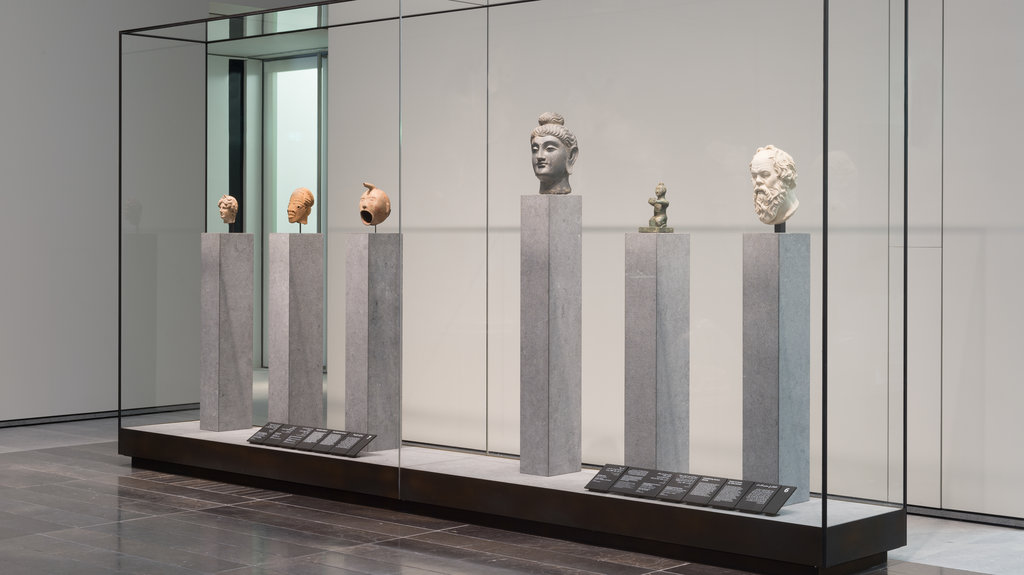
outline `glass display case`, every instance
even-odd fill
[[[229,431],[205,430],[193,410],[174,423],[140,426],[122,420],[119,449],[140,465],[161,465],[316,492],[354,492],[425,506],[548,525],[566,534],[767,572],[845,572],[883,562],[887,551],[905,544],[905,7],[899,2],[548,0],[467,3],[441,0],[355,0],[122,32],[121,39],[120,408],[123,414],[157,406],[212,407],[201,387],[209,340],[210,324],[203,235],[252,234],[250,344],[252,425]],[[353,459],[252,444],[247,439],[270,418],[274,289],[271,235],[315,234],[322,238],[322,418],[311,427],[382,434]],[[531,355],[527,326],[548,303],[523,296],[536,264],[523,255],[540,230],[524,206],[539,192],[529,143],[544,112],[560,113],[579,146],[568,196],[580,205],[579,230],[553,249],[576,245],[574,264],[544,265],[550,271],[573,266],[581,289],[574,297],[576,356],[549,345],[542,354],[552,378],[576,374],[575,394],[545,419],[530,418],[524,380],[541,356]],[[803,487],[805,495],[769,516],[596,492],[584,488],[605,464]],[[665,183],[668,225],[686,238],[686,256],[669,264],[674,278],[639,296],[631,236],[650,224],[657,184]],[[755,212],[754,152],[769,144],[787,151],[795,162],[798,208],[781,228],[763,223]],[[773,335],[766,339],[753,272],[765,259],[744,249],[749,235],[806,242],[801,266],[776,276]],[[522,473],[520,464],[533,428],[568,420],[576,455],[568,473]],[[383,289],[353,264],[356,245],[397,236],[398,252],[387,260],[399,279]],[[683,410],[665,417],[658,394],[641,406],[630,399],[637,373],[662,369],[667,356],[676,360],[666,384]],[[809,470],[793,482],[749,471],[755,435]],[[651,432],[684,443],[683,456],[640,465],[629,426],[650,419]],[[365,181],[389,194],[392,215],[378,226],[365,226],[358,212]],[[761,369],[798,384],[773,400],[783,419],[747,387]],[[354,382],[385,372],[401,394],[381,401],[353,395]],[[310,189],[315,201],[306,226],[287,221],[287,198],[298,187]],[[684,290],[685,304],[636,315],[664,290]],[[218,201],[225,194],[237,197],[239,217],[230,225],[219,218]],[[660,338],[643,340],[665,317],[686,316]],[[397,323],[384,336],[377,332],[383,307]],[[366,424],[352,414],[361,403],[375,405]],[[378,443],[387,424],[397,429],[397,444]],[[772,348],[772,366],[757,363],[754,350]],[[388,304],[373,296],[394,289]]]

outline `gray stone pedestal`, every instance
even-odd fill
[[[253,340],[253,272],[254,236],[250,234],[203,233],[201,237],[202,272],[201,279],[200,428],[204,430],[222,431],[252,428]]]
[[[689,460],[689,291],[690,281],[689,234],[653,233],[626,233],[625,312],[625,465],[687,473]]]
[[[520,431],[521,473],[548,476],[579,471],[581,467],[582,277],[582,197],[577,195],[532,195],[521,197],[521,271],[520,390],[521,412]]]
[[[809,494],[810,332],[810,238],[808,234],[759,233],[743,235],[743,478],[749,480],[781,483],[798,487],[789,504],[807,501]]]
[[[268,420],[305,426],[322,427],[324,422],[323,405],[323,329],[324,297],[323,236],[319,234],[298,234],[274,233],[269,236],[268,344],[269,374]]]
[[[402,340],[402,234],[388,233],[348,234],[346,253],[346,292],[345,428],[350,431],[376,434],[377,438],[368,446],[374,451],[399,448],[400,443]]]

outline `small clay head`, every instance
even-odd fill
[[[227,224],[231,224],[235,222],[238,209],[238,204],[235,197],[224,194],[218,201],[218,205],[220,216],[223,222]]]
[[[308,216],[314,203],[314,198],[312,192],[306,188],[298,188],[291,194],[287,208],[288,218],[288,222],[293,223],[306,224]]]
[[[360,217],[364,225],[377,225],[383,222],[391,214],[391,205],[390,200],[386,193],[373,185],[372,183],[365,182],[362,184],[367,190],[361,195],[359,203],[359,209]]]

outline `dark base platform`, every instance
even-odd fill
[[[853,573],[885,564],[887,551],[906,544],[906,515],[904,509],[829,500],[828,549],[820,522],[820,500],[787,507],[775,518],[591,493],[582,489],[593,470],[551,478],[520,476],[516,460],[403,446],[399,469],[397,451],[373,453],[356,460],[245,444],[250,431],[218,433],[176,433],[172,426],[150,426],[141,428],[122,428],[119,433],[119,453],[132,457],[135,465],[326,498],[347,500],[605,546],[774,575],[826,574],[835,575]]]

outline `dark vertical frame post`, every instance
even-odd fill
[[[822,136],[822,292],[822,336],[821,384],[822,408],[821,412],[822,442],[821,473],[821,505],[822,557],[828,565],[828,457],[828,300],[828,264],[829,228],[828,224],[829,138],[829,16],[830,0],[823,0],[823,30],[822,97],[823,113]]]
[[[903,150],[903,258],[902,343],[903,415],[903,452],[902,456],[903,488],[902,507],[905,515],[908,504],[908,364],[908,282],[909,200],[908,150],[909,146],[909,0],[903,0],[903,7]],[[944,2],[943,4],[943,24],[944,22]]]
[[[123,331],[122,320],[122,288],[123,280],[122,275],[123,251],[123,217],[122,213],[123,199],[123,77],[123,55],[124,33],[120,32],[118,39],[118,172],[117,216],[117,267],[118,271],[117,280],[117,382],[117,407],[118,431],[122,426],[122,335]]]
[[[245,120],[246,109],[245,80],[245,61],[241,59],[229,59],[228,64],[228,188],[227,193],[236,199],[238,206],[235,222],[229,225],[229,233],[241,233],[245,231],[245,208],[246,204],[245,191]]]

